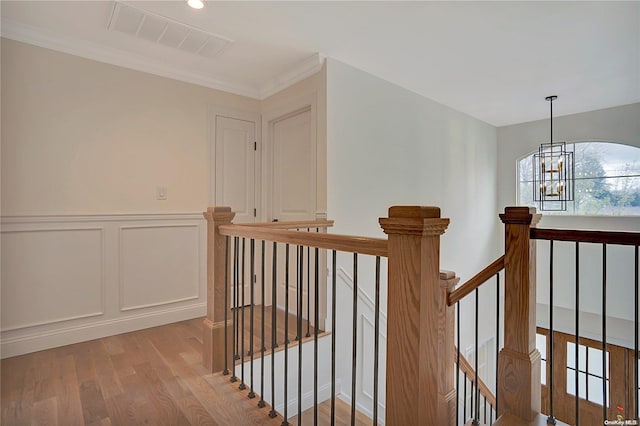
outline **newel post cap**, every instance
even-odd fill
[[[235,214],[230,207],[224,206],[218,206],[214,207],[208,207],[206,212],[203,213],[204,218],[209,221],[219,221],[230,222],[234,218]]]
[[[432,206],[393,206],[388,209],[389,218],[379,218],[380,224],[386,234],[399,234],[419,236],[437,236],[443,234],[448,226],[449,222],[449,218],[441,218],[440,208]]]
[[[505,213],[498,215],[504,224],[534,224],[538,222],[541,216],[542,215],[536,214],[536,207],[505,207]]]

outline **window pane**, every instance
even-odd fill
[[[575,371],[571,369],[567,369],[567,377],[566,390],[568,394],[574,395],[576,394],[575,387]]]
[[[540,353],[543,360],[546,360],[547,356],[546,352],[546,335],[536,334],[536,347]]]
[[[588,396],[588,400],[595,403],[602,405],[603,399],[602,383],[603,381],[602,379],[594,376],[588,375],[588,385],[589,389]]]
[[[567,390],[567,393],[571,395],[575,395],[575,371],[567,368],[567,382],[566,386]],[[579,394],[580,398],[586,399],[586,373],[580,373],[579,376],[579,385],[578,383],[580,393]]]
[[[547,364],[546,360],[542,360],[541,363],[541,383],[546,386],[547,365]]]
[[[588,400],[603,406],[603,392],[602,385],[603,379],[592,376],[588,376],[589,384]],[[606,383],[607,401],[607,406],[609,406],[610,395],[609,382],[608,379]]]
[[[570,342],[567,342],[567,367],[574,368],[575,368],[575,344]]]
[[[586,365],[587,361],[587,350],[586,346],[582,345],[579,345],[579,351],[578,356],[579,354],[579,361],[578,359],[579,365],[579,370],[582,371],[587,371]]]
[[[584,142],[582,143],[567,143],[567,150],[574,150],[575,180],[575,201],[569,202],[566,212],[552,212],[552,214],[605,215],[640,215],[640,148],[621,144],[605,142]],[[538,206],[533,201],[533,184],[532,180],[533,164],[533,154],[518,161],[519,201],[520,205]]]
[[[602,350],[590,347],[589,349],[588,370],[589,374],[595,375],[603,378],[602,361]],[[605,366],[608,376],[609,366],[609,353],[607,352],[605,356]]]
[[[586,399],[586,379],[587,375],[586,374],[581,372],[580,374],[579,372],[579,397],[585,399]]]

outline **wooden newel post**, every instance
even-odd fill
[[[420,424],[454,425],[455,421],[454,352],[454,324],[453,309],[445,305],[449,283],[440,283],[439,264],[440,236],[446,231],[450,219],[440,218],[440,209],[436,207],[396,206],[389,209],[389,218],[380,218],[380,223],[388,238],[388,288],[386,416],[386,424],[390,426]]]
[[[526,421],[531,421],[541,412],[541,381],[540,377],[541,357],[536,347],[536,242],[530,239],[530,228],[536,225],[540,217],[534,208],[524,207],[507,207],[500,217],[505,226],[505,269],[504,346],[499,355],[498,364],[498,409],[500,415],[510,414]]]
[[[224,369],[225,353],[225,290],[226,283],[225,276],[225,259],[226,237],[219,234],[219,226],[231,224],[235,214],[230,207],[209,207],[204,214],[207,224],[207,316],[204,321],[203,352],[203,363],[210,372],[219,372]],[[227,346],[229,369],[234,363],[232,349],[232,318],[231,311],[228,305],[227,318]],[[230,263],[231,253],[228,259]]]

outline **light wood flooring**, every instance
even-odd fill
[[[271,419],[267,415],[271,407],[257,408],[257,399],[247,399],[248,390],[241,391],[220,374],[209,374],[202,365],[202,319],[200,318],[52,349],[6,359],[0,362],[1,425],[189,425],[282,425],[282,416]],[[350,407],[337,399],[336,425],[350,425]],[[319,425],[329,424],[329,402],[319,407]],[[303,413],[302,425],[312,425],[312,410]],[[371,424],[371,420],[359,413],[356,424],[360,425]],[[296,418],[288,420],[291,425],[297,424]]]
[[[244,326],[245,334],[238,333],[238,341],[237,354],[242,353],[242,340],[244,340],[244,361],[250,361],[251,347],[253,347],[253,353],[256,358],[260,356],[260,349],[262,345],[262,306],[255,306],[253,316],[253,331],[251,328],[251,311],[249,307],[245,307],[245,309],[238,309],[238,320],[239,330],[241,330],[242,324],[242,317],[244,314]],[[264,345],[265,351],[265,355],[271,353],[272,335],[273,328],[272,323],[273,318],[271,306],[266,306],[264,314],[265,320]],[[277,345],[276,352],[284,349],[285,337],[285,325],[284,320],[285,316],[283,310],[276,310],[276,327],[275,340]],[[298,323],[296,316],[290,313],[288,316],[287,332],[290,347],[296,345],[299,339],[297,331]],[[313,340],[313,336],[315,329],[304,319],[301,320],[302,342]],[[325,335],[323,331],[319,331],[319,336]],[[251,337],[253,334],[253,346],[251,346]]]

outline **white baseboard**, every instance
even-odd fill
[[[31,334],[24,334],[14,337],[3,337],[0,341],[0,357],[5,358],[85,341],[157,326],[204,316],[206,312],[206,304],[199,303],[192,305],[134,315],[58,329],[48,332],[39,332]]]

